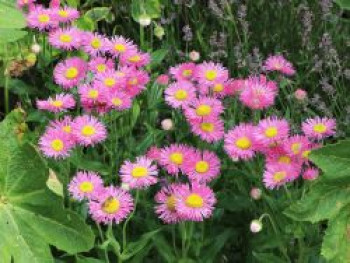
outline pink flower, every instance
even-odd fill
[[[254,136],[255,128],[253,125],[244,123],[241,124],[228,131],[229,132],[225,135],[224,144],[224,148],[227,154],[235,161],[239,159],[247,160],[253,158],[257,149],[257,143]]]
[[[156,80],[156,83],[160,85],[168,85],[169,81],[169,76],[165,74],[162,74],[158,76]]]
[[[93,145],[97,143],[101,142],[105,140],[107,136],[107,132],[105,127],[99,120],[92,116],[86,115],[85,115],[75,118],[72,124],[72,132],[73,134],[76,138],[78,143],[85,146]]]
[[[51,10],[56,14],[56,15],[59,22],[62,23],[69,23],[74,21],[78,19],[80,15],[78,10],[75,10],[77,9],[71,7],[65,6],[66,7],[58,8],[58,7]]]
[[[20,10],[21,9],[27,6],[32,5],[37,1],[35,0],[17,0],[17,6]]]
[[[104,94],[106,91],[98,85],[84,84],[78,87],[78,92],[80,96],[81,105],[84,109],[84,110],[88,112],[94,109],[94,108],[98,108],[102,106],[102,105],[107,106],[107,103],[104,98]]]
[[[60,0],[51,0],[49,4],[50,8],[56,8],[60,7]]]
[[[255,129],[255,131],[254,135],[258,143],[264,146],[268,146],[276,143],[288,138],[289,134],[289,126],[288,121],[284,119],[280,119],[275,116],[274,116],[261,120]]]
[[[313,118],[310,118],[303,122],[302,125],[302,129],[305,135],[310,138],[314,139],[319,140],[335,135],[336,131],[336,123],[335,119],[331,119],[326,117],[323,118],[317,117]]]
[[[184,160],[193,150],[187,146],[182,144],[178,145],[177,144],[173,144],[169,146],[162,149],[161,150],[160,154],[159,163],[168,173],[173,175],[177,175],[183,167],[184,161]]]
[[[208,151],[201,152],[197,150],[190,155],[185,159],[184,164],[183,171],[189,178],[192,182],[203,183],[208,183],[219,175],[220,171],[220,160],[215,153]]]
[[[120,55],[120,60],[119,60],[121,65],[138,67],[142,67],[145,66],[150,63],[150,56],[148,53],[144,53],[136,50],[134,49],[132,49]]]
[[[210,143],[219,141],[220,140],[224,137],[224,123],[221,119],[217,118],[209,118],[211,119],[200,120],[202,121],[194,120],[189,120],[189,122],[191,126],[191,131],[196,135],[197,135],[203,140]]]
[[[231,79],[228,81],[227,82],[225,87],[227,95],[234,96],[232,95],[237,95],[241,94],[241,93],[246,87],[247,80],[243,79]]]
[[[69,94],[55,94],[57,95],[53,98],[50,97],[48,100],[37,100],[37,105],[38,109],[45,110],[55,113],[61,112],[75,107],[75,101],[73,95]]]
[[[107,41],[105,37],[96,33],[88,32],[86,32],[83,39],[82,44],[82,50],[88,54],[95,57],[99,55],[104,53],[107,49]]]
[[[158,179],[157,180],[158,171],[157,166],[152,164],[152,160],[146,157],[142,156],[143,157],[137,157],[135,162],[125,161],[123,165],[121,166],[120,170],[120,174],[122,182],[128,184],[131,189],[140,189],[149,187],[149,186],[157,183]]]
[[[73,198],[80,201],[86,198],[86,199],[90,199],[94,197],[103,187],[103,181],[97,173],[87,171],[81,171],[76,174],[76,175],[71,181],[68,186],[68,189]]]
[[[264,109],[269,107],[274,104],[275,98],[277,94],[277,90],[278,88],[275,82],[271,81],[267,81],[266,78],[260,77],[252,77],[245,81],[245,87],[240,95],[240,101],[246,106],[254,110],[259,109]]]
[[[48,125],[49,128],[48,129],[56,130],[60,132],[66,133],[69,137],[70,142],[71,141],[73,147],[76,143],[75,137],[72,134],[72,118],[69,116],[67,115],[62,118],[64,119],[51,121]]]
[[[296,135],[292,136],[283,142],[283,148],[286,153],[290,156],[292,157],[296,157],[301,158],[304,152],[310,149],[310,145],[311,143],[307,138],[307,137],[299,135]]]
[[[165,100],[168,104],[174,108],[182,108],[187,105],[196,98],[196,93],[195,88],[192,84],[192,83],[185,81],[180,81],[171,84],[166,88],[164,92],[165,94]]]
[[[302,101],[306,99],[307,97],[307,92],[305,90],[301,89],[297,89],[294,93],[294,96],[297,100]]]
[[[182,220],[198,221],[202,221],[207,218],[209,218],[212,214],[216,200],[214,193],[208,186],[193,183],[191,187],[188,185],[183,185],[177,189],[176,194],[176,203],[175,207]]]
[[[157,205],[155,206],[155,210],[161,220],[162,220],[166,223],[171,224],[179,222],[181,219],[179,216],[178,212],[176,210],[176,205],[178,197],[177,196],[177,192],[180,186],[182,185],[178,184],[170,184],[172,185],[162,187],[162,189],[156,194],[155,199]]]
[[[134,208],[133,199],[131,195],[127,191],[111,186],[109,186],[100,191],[99,192],[94,200],[90,200],[89,205],[89,212],[94,220],[99,223],[104,223],[106,224],[114,222],[118,224],[128,216],[132,212]]]
[[[281,164],[271,164],[266,166],[266,169],[263,176],[263,181],[266,187],[267,188],[271,189],[278,188],[286,183],[292,178],[294,179],[296,177],[295,174],[296,173],[289,165]]]
[[[31,10],[30,11],[27,16],[27,21],[28,27],[33,28],[35,28],[41,31],[48,30],[50,30],[58,27],[58,22],[57,15],[53,13],[51,9],[46,9],[39,5],[37,5]]]
[[[70,28],[65,29],[59,28],[49,33],[49,43],[56,48],[66,50],[70,50],[79,48],[81,43],[82,37],[82,32],[76,28]]]
[[[308,180],[314,180],[318,178],[319,174],[319,170],[316,168],[308,167],[303,173],[302,175],[303,179]]]
[[[126,83],[126,87],[124,91],[132,98],[133,98],[138,95],[144,90],[146,89],[146,85],[150,80],[149,74],[146,71],[133,69],[127,68],[128,70]]]
[[[180,64],[175,67],[171,67],[170,70],[170,74],[178,81],[187,81],[192,80],[195,74],[196,70],[196,64],[194,63],[183,63],[181,64]]]
[[[97,56],[97,57],[92,58],[88,64],[88,69],[94,73],[101,73],[105,72],[109,69],[114,69],[115,67],[114,61],[111,59],[106,58]]]
[[[69,89],[73,87],[78,85],[85,77],[87,69],[87,66],[85,61],[78,57],[73,57],[65,60],[57,64],[54,70],[54,76],[55,82],[59,85],[60,85],[65,89]]]
[[[193,120],[200,121],[209,119],[216,118],[224,111],[224,108],[221,101],[215,98],[203,97],[199,97],[201,98],[196,98],[191,101],[190,102],[184,109],[184,113],[187,119],[192,121]]]
[[[109,53],[115,57],[116,58],[128,51],[135,50],[137,50],[137,48],[132,41],[121,36],[115,36],[108,42],[107,46]]]
[[[223,67],[222,64],[211,62],[204,62],[198,65],[197,65],[195,77],[199,83],[199,84],[203,85],[207,85],[209,86],[215,83],[220,82],[224,82],[229,79],[228,78],[228,70]]]
[[[158,162],[160,158],[160,153],[161,149],[156,146],[153,146],[149,148],[146,154],[146,156],[147,158],[152,160]]]
[[[57,159],[62,159],[70,156],[70,151],[74,146],[74,144],[71,139],[69,134],[66,133],[62,131],[50,128],[40,137],[39,142],[39,147],[42,152],[45,156]]]
[[[130,96],[123,92],[118,90],[116,90],[105,94],[106,98],[105,99],[107,102],[108,107],[116,110],[121,111],[131,108],[132,104],[132,100]]]
[[[114,90],[118,88],[119,87],[125,86],[126,80],[126,74],[120,71],[118,72],[113,69],[107,69],[106,71],[98,73],[95,75],[95,79],[94,83],[97,84],[106,89]]]
[[[276,55],[268,57],[264,63],[264,67],[266,71],[278,71],[286,75],[291,76],[295,74],[295,70],[292,64],[288,61],[281,55]]]

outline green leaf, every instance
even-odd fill
[[[62,199],[53,193],[47,188],[48,170],[43,160],[34,148],[27,143],[22,144],[16,137],[16,128],[21,120],[21,113],[17,111],[10,114],[0,125],[0,241],[0,253],[9,259],[10,255],[15,263],[27,263],[29,258],[32,263],[54,262],[48,245],[52,245],[71,254],[89,250],[93,246],[94,238],[92,231],[80,218],[77,214],[63,208]]]
[[[231,229],[226,229],[226,230],[215,237],[215,239],[210,242],[210,246],[205,249],[202,253],[203,253],[203,256],[204,262],[208,262],[208,263],[212,262],[216,262],[215,258],[216,260],[217,255],[222,249],[230,237],[231,238],[234,233]]]
[[[103,263],[106,262],[102,260],[89,257],[78,256],[78,259],[77,257],[76,263]]]
[[[0,29],[21,29],[25,27],[26,27],[26,21],[24,16],[22,12],[18,10],[14,7],[13,6],[0,3]]]
[[[68,5],[72,7],[73,7],[77,8],[80,4],[80,0],[66,0]]]
[[[272,263],[270,262],[277,263],[283,263],[286,261],[281,258],[271,253],[260,253],[252,252],[253,255],[256,260],[256,262],[263,263]]]
[[[327,229],[325,234],[324,239],[322,246],[321,254],[330,262],[335,262],[333,263],[342,262],[350,262],[350,207],[346,207],[337,217],[329,221],[329,225]]]
[[[350,0],[335,0],[335,3],[339,5],[340,8],[346,10],[350,10]]]
[[[150,67],[153,68],[160,65],[164,59],[167,54],[168,54],[168,50],[166,49],[161,49],[154,51],[151,55],[151,60]]]
[[[0,44],[4,44],[8,43],[15,42],[25,37],[28,33],[25,31],[14,29],[4,29],[0,28]]]
[[[150,18],[155,19],[160,17],[161,15],[161,6],[159,0],[146,0],[148,1],[140,0],[132,0],[131,9],[132,16],[135,21],[138,22],[141,16],[144,15],[148,15]]]
[[[85,13],[84,17],[88,17],[89,18],[96,23],[97,22],[107,19],[107,18],[110,13],[111,8],[109,7],[96,7],[91,9]]]

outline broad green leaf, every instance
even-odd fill
[[[146,0],[148,1],[140,0],[132,0],[131,9],[132,16],[135,21],[138,22],[140,18],[140,16],[144,15],[148,15],[149,17],[153,19],[158,18],[161,16],[161,8],[160,1],[158,0]]]
[[[218,254],[222,249],[230,237],[231,239],[234,234],[236,234],[231,230],[233,229],[226,229],[226,230],[215,237],[210,243],[209,247],[207,247],[203,252],[202,250],[203,256],[203,258],[204,262],[208,262],[208,263],[217,261],[215,260]]]
[[[284,213],[288,216],[295,220],[304,221],[309,221],[313,223],[323,220],[332,218],[336,216],[343,207],[350,203],[350,189],[346,184],[342,187],[335,185],[335,186],[318,183],[313,186],[310,191],[306,194],[304,198],[289,207]]]
[[[24,16],[22,12],[11,6],[6,4],[0,3],[0,29],[21,29],[25,27],[26,27],[26,21]]]
[[[335,1],[339,6],[340,8],[346,10],[350,10],[350,0],[335,0]]]
[[[54,262],[48,245],[52,245],[71,254],[89,250],[93,245],[94,237],[90,228],[82,221],[78,215],[64,208],[62,199],[53,193],[47,188],[48,170],[43,160],[32,145],[18,141],[18,126],[22,125],[23,112],[17,111],[10,114],[0,125],[0,241],[0,252],[7,251],[3,254],[7,257],[11,256],[13,261],[17,263],[27,263],[29,259],[34,263]]]
[[[77,8],[80,4],[80,0],[66,0],[66,1],[69,6]]]
[[[348,206],[338,216],[333,219],[329,221],[328,226],[329,225],[326,231],[323,242],[322,247],[321,254],[330,262],[338,263],[339,262],[350,262],[350,207]]]
[[[0,28],[0,45],[17,41],[25,37],[28,33],[25,31],[14,29],[10,29]]]
[[[99,259],[88,257],[79,256],[76,261],[76,263],[104,263],[105,261]]]
[[[96,23],[97,22],[106,19],[110,13],[111,8],[107,7],[96,7],[91,9],[85,13],[84,17],[88,17],[89,18]]]
[[[166,49],[160,49],[153,52],[152,51],[151,58],[151,62],[150,67],[153,68],[160,65],[164,59],[167,54],[168,54],[168,50]]]

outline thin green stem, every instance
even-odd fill
[[[137,205],[139,198],[139,192],[137,189],[136,193],[135,204],[134,209],[132,213],[130,215],[126,220],[123,226],[122,232],[123,244],[122,249],[123,247],[123,252],[126,248],[127,243],[126,232],[127,226],[130,220],[131,220],[135,213]]]

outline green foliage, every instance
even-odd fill
[[[350,0],[335,0],[335,4],[336,2],[339,6],[341,8],[345,10],[350,10]]]
[[[146,15],[153,19],[159,18],[161,14],[161,6],[159,0],[146,0],[148,1],[140,0],[132,0],[131,9],[131,14],[133,18],[137,23],[142,15]]]
[[[311,159],[323,172],[320,179],[316,182],[310,190],[301,200],[296,203],[291,205],[285,212],[285,214],[295,220],[308,221],[315,223],[328,219],[328,226],[323,241],[321,254],[330,262],[346,262],[350,261],[350,214],[349,210],[350,202],[350,140],[346,140],[336,144],[327,146],[312,153]]]
[[[25,141],[18,131],[24,124],[24,113],[17,110],[8,115],[6,119],[0,124],[0,236],[1,240],[0,247],[1,262],[10,263],[12,258],[14,262],[23,263],[29,261],[38,263],[45,262],[54,262],[48,245],[52,245],[71,254],[89,250],[93,246],[94,236],[91,230],[80,218],[76,213],[63,208],[62,199],[50,191],[46,185],[48,178],[48,170],[44,162],[34,147]]]

